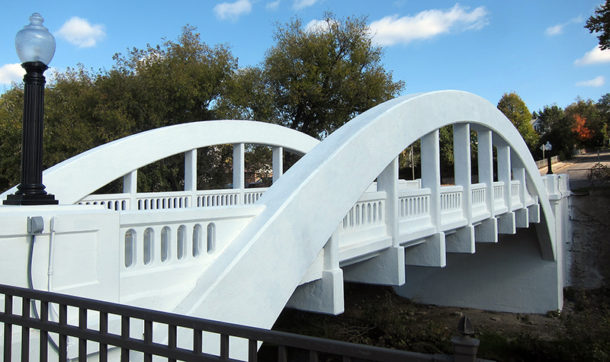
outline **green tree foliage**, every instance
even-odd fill
[[[192,27],[186,26],[177,42],[167,41],[161,46],[149,46],[145,49],[132,49],[127,55],[117,54],[114,57],[116,64],[112,71],[102,77],[100,82],[105,89],[110,89],[122,83],[120,95],[127,94],[128,98],[121,97],[113,99],[135,122],[135,132],[175,124],[192,121],[213,119],[217,118],[213,104],[219,100],[225,91],[225,85],[237,69],[237,61],[225,46],[210,47],[201,41],[200,36]]]
[[[610,0],[606,0],[605,3],[596,8],[595,14],[589,17],[585,25],[586,28],[592,33],[598,33],[598,39],[601,50],[610,49]]]
[[[533,127],[531,122],[532,120],[532,115],[522,99],[516,94],[516,93],[513,92],[509,93],[505,93],[498,103],[497,107],[516,127],[530,149],[531,153],[535,150],[538,142],[538,136]]]
[[[23,106],[23,90],[18,88],[14,88],[4,93],[0,98],[0,186],[0,190],[4,190],[15,184],[15,180],[19,180],[20,176],[21,162],[21,153],[22,125],[21,118]]]
[[[559,155],[563,160],[571,157],[573,147],[576,141],[572,131],[573,125],[573,119],[566,116],[564,110],[556,105],[546,106],[542,110],[538,112],[538,119],[540,123],[540,133],[541,135],[539,145],[545,144],[546,142],[550,142],[553,147],[553,153]]]
[[[144,49],[133,48],[127,55],[115,54],[115,64],[110,71],[86,71],[82,65],[50,78],[45,93],[45,112],[44,157],[43,164],[45,168],[99,145],[128,135],[155,128],[184,122],[214,119],[220,117],[214,105],[226,91],[226,86],[237,68],[237,61],[225,46],[208,47],[193,28],[186,26],[177,42],[167,41],[161,46],[148,46]],[[23,90],[16,88],[0,96],[0,134],[3,138],[1,149],[3,157],[0,163],[0,187],[5,189],[19,182],[20,157],[19,153]],[[176,190],[183,186],[181,170],[184,166],[181,157],[171,157],[143,169],[138,178],[139,190],[146,191]],[[213,150],[201,155],[198,159],[200,169],[214,169],[211,165],[219,157],[212,157]],[[226,184],[226,176],[222,180],[212,183]],[[120,191],[116,186],[106,191]],[[217,176],[222,173],[210,173]]]
[[[135,48],[114,56],[115,65],[109,70],[88,71],[81,65],[48,78],[45,100],[44,168],[48,167],[101,144],[132,134],[155,128],[186,122],[212,119],[243,118],[278,123],[320,137],[327,135],[357,114],[398,94],[404,86],[403,82],[394,82],[390,73],[381,66],[381,49],[372,45],[364,19],[335,20],[330,14],[326,19],[326,30],[306,31],[298,20],[278,27],[275,46],[269,50],[261,66],[238,69],[237,60],[225,46],[207,46],[193,27],[186,26],[177,40],[141,49]],[[22,104],[23,90],[17,87],[0,96],[0,153],[0,188],[5,189],[19,182]],[[219,145],[198,150],[199,189],[224,187],[231,182],[231,145]],[[138,189],[143,192],[152,191],[179,190],[183,187],[183,158],[179,155],[142,168],[138,176]],[[258,169],[264,168],[259,159],[270,158],[270,149],[252,147],[247,155],[247,163]],[[120,182],[103,189],[109,192],[120,192]],[[288,153],[284,162],[287,167],[295,160]]]
[[[610,93],[606,93],[599,99],[596,105],[598,109],[601,119],[603,123],[603,133],[605,134],[604,145],[609,145],[610,127]]]
[[[241,109],[250,109],[250,114],[260,117],[259,120],[274,122],[322,139],[358,114],[397,95],[405,87],[402,81],[394,82],[390,72],[385,71],[381,63],[381,48],[372,45],[367,26],[363,18],[336,19],[332,14],[327,14],[322,25],[315,29],[305,29],[301,21],[297,19],[287,24],[279,26],[275,34],[276,45],[268,51],[261,69],[249,69],[237,75],[242,82],[241,91],[252,96],[242,98],[242,102],[237,104]]]

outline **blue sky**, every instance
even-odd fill
[[[45,19],[44,25],[57,37],[57,50],[50,66],[62,71],[79,63],[91,69],[110,69],[114,63],[111,56],[118,52],[126,53],[128,48],[160,44],[164,39],[175,40],[186,23],[195,26],[205,42],[211,45],[226,44],[239,60],[240,67],[259,64],[264,58],[266,50],[274,44],[273,34],[277,24],[285,23],[296,17],[301,18],[304,24],[315,24],[328,10],[340,17],[365,15],[374,35],[373,41],[384,48],[383,62],[386,69],[393,72],[394,79],[407,82],[404,94],[443,89],[461,89],[480,95],[495,104],[505,92],[516,91],[533,112],[553,103],[563,107],[573,102],[578,96],[596,101],[604,94],[610,92],[610,51],[598,51],[596,37],[582,26],[602,0],[589,0],[437,1],[304,0],[146,1],[47,1],[29,0],[25,2],[12,1],[3,4],[0,20],[0,92],[5,91],[13,81],[21,81],[20,69],[14,47],[14,35],[25,25],[33,12],[40,12]]]

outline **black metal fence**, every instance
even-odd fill
[[[443,361],[453,360],[452,356],[415,353],[342,342],[207,320],[60,294],[9,286],[0,284],[0,293],[4,298],[4,308],[0,307],[0,322],[3,326],[3,361],[12,361],[20,357],[22,361],[30,361],[30,350],[38,351],[40,361],[47,361],[50,352],[58,353],[60,362],[68,359],[68,337],[77,338],[78,361],[85,361],[88,354],[88,344],[96,343],[98,348],[89,352],[97,354],[99,361],[107,361],[112,351],[111,359],[117,359],[120,354],[120,361],[128,361],[130,353],[139,352],[145,361],[151,361],[153,356],[165,357],[170,361],[236,361],[230,358],[230,337],[238,337],[247,341],[247,361],[269,360],[269,356],[261,357],[258,351],[259,342],[276,347],[277,355],[272,360],[283,361],[294,361],[297,357],[306,361]],[[219,345],[214,346],[219,352],[217,356],[205,352],[210,346],[204,343],[211,343],[204,336],[205,332],[219,335]],[[178,328],[186,330],[193,340],[188,343],[192,348],[181,348],[178,344]],[[14,332],[18,333],[21,328],[20,353],[14,354],[12,348]],[[160,328],[168,333],[162,336],[166,343],[153,342],[153,329],[158,332]],[[120,320],[120,333],[109,331],[109,319]],[[129,332],[135,320],[143,324],[143,334]],[[39,346],[30,346],[32,329],[39,332]],[[89,327],[87,318],[93,315],[99,316],[99,321],[95,321],[96,328]],[[51,318],[50,310],[57,311],[58,318]],[[135,338],[132,334],[139,334],[143,338]],[[71,318],[67,320],[69,309]]]

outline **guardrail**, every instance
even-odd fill
[[[79,361],[86,361],[89,347],[94,343],[100,347],[95,349],[100,361],[108,361],[110,352],[117,352],[110,355],[127,362],[132,351],[143,353],[144,361],[152,361],[153,356],[165,357],[170,361],[231,361],[229,340],[235,337],[247,340],[247,361],[257,361],[259,342],[277,347],[277,360],[285,362],[290,359],[290,351],[299,350],[308,355],[310,361],[326,360],[329,356],[337,356],[344,361],[438,361],[453,361],[453,357],[448,355],[415,353],[317,338],[214,321],[65,295],[4,285],[0,285],[0,293],[4,298],[4,308],[0,315],[0,323],[4,324],[3,361],[10,361],[14,359],[12,348],[13,326],[20,326],[21,331],[20,350],[21,361],[30,360],[30,330],[36,330],[40,333],[39,361],[48,361],[49,345],[53,345],[59,355],[59,361],[66,361],[68,357],[68,337],[76,338],[78,346],[76,353]],[[219,356],[203,352],[210,347],[204,345],[204,334],[212,333],[219,336]],[[177,330],[187,330],[192,336],[189,349],[181,348]],[[135,320],[144,324],[144,332],[141,338],[134,337],[130,330]],[[152,333],[160,327],[168,331],[166,343],[157,342]],[[120,319],[120,332],[109,331],[110,319]],[[92,315],[99,315],[99,326],[95,329],[90,327]],[[51,320],[49,312],[52,308],[58,310],[58,321]],[[21,304],[21,308],[13,308],[14,304]],[[475,355],[470,355],[471,360],[475,360]],[[74,321],[72,315],[78,315]],[[34,316],[29,312],[34,309]]]
[[[249,189],[229,189],[209,190],[187,191],[178,191],[147,193],[140,193],[132,194],[128,193],[106,194],[93,194],[86,197],[79,201],[78,204],[89,205],[103,205],[109,209],[118,211],[133,210],[149,210],[170,209],[196,207],[233,206],[243,204],[247,205],[255,203],[268,188],[251,188]],[[240,194],[243,194],[243,203],[240,199]]]

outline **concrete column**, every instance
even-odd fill
[[[504,203],[507,208],[507,212],[499,216],[498,221],[498,229],[499,233],[512,234],[516,233],[515,215],[512,211],[512,190],[511,183],[512,179],[511,174],[511,169],[510,148],[507,143],[499,139],[496,145],[497,152],[498,174],[498,180],[504,183]]]
[[[470,136],[470,125],[466,123],[453,125],[454,174],[455,184],[463,187],[462,202],[462,212],[468,223],[465,227],[459,229],[454,233],[450,235],[446,235],[446,248],[447,252],[456,252],[475,253],[475,247],[474,228],[471,223],[472,217],[471,155]]]
[[[471,158],[470,135],[470,128],[469,124],[455,124],[453,127],[453,139],[454,161],[454,172],[455,184],[463,187],[462,207],[464,215],[467,218],[469,225],[472,217],[472,210],[471,206],[472,202],[471,181]]]
[[[273,147],[272,152],[272,168],[273,172],[272,181],[274,183],[280,178],[283,173],[283,147]]]
[[[510,147],[504,142],[499,142],[496,144],[497,154],[497,158],[498,180],[504,183],[504,202],[507,207],[509,212],[511,211],[511,205],[512,201],[511,194],[512,194],[511,183],[512,179],[511,174]]]
[[[490,130],[480,130],[477,132],[478,146],[478,169],[479,183],[484,183],[486,186],[486,200],[487,208],[490,212],[492,217],[494,215],[493,190],[493,156],[492,135]]]
[[[422,188],[428,188],[431,190],[430,203],[430,210],[431,220],[438,230],[440,229],[440,217],[441,213],[440,200],[440,161],[439,138],[439,131],[435,130],[421,138],[421,176]]]
[[[136,197],[137,191],[137,170],[135,170],[123,176],[123,193],[127,193],[130,194],[130,205],[129,210],[137,210],[137,201]]]
[[[478,169],[479,183],[484,183],[486,187],[486,203],[487,209],[490,213],[490,217],[482,222],[475,230],[475,237],[478,242],[498,242],[497,231],[497,221],[494,214],[493,170],[493,156],[492,133],[489,129],[477,129],[478,151]]]
[[[446,264],[446,244],[445,235],[441,230],[440,176],[440,160],[439,137],[439,131],[435,130],[421,138],[421,144],[422,188],[428,188],[431,190],[430,201],[430,213],[431,221],[436,228],[437,232],[425,238],[422,242],[415,246],[411,246],[405,249],[405,265],[429,266],[444,267]]]
[[[398,239],[399,235],[398,224],[399,219],[398,210],[398,177],[399,166],[398,157],[391,162],[377,178],[377,182],[378,190],[386,192],[385,210],[384,211],[388,233],[392,238],[392,245],[396,247],[400,244]]]
[[[184,190],[192,193],[191,194],[188,199],[187,207],[192,207],[195,203],[195,193],[197,190],[197,149],[196,149],[185,152],[184,169],[185,169],[184,180]]]
[[[197,190],[197,150],[196,149],[185,152],[185,163],[184,190],[187,191],[193,191],[193,192]]]
[[[244,204],[245,174],[245,147],[244,143],[233,144],[233,189],[240,189],[239,200],[238,204]]]

